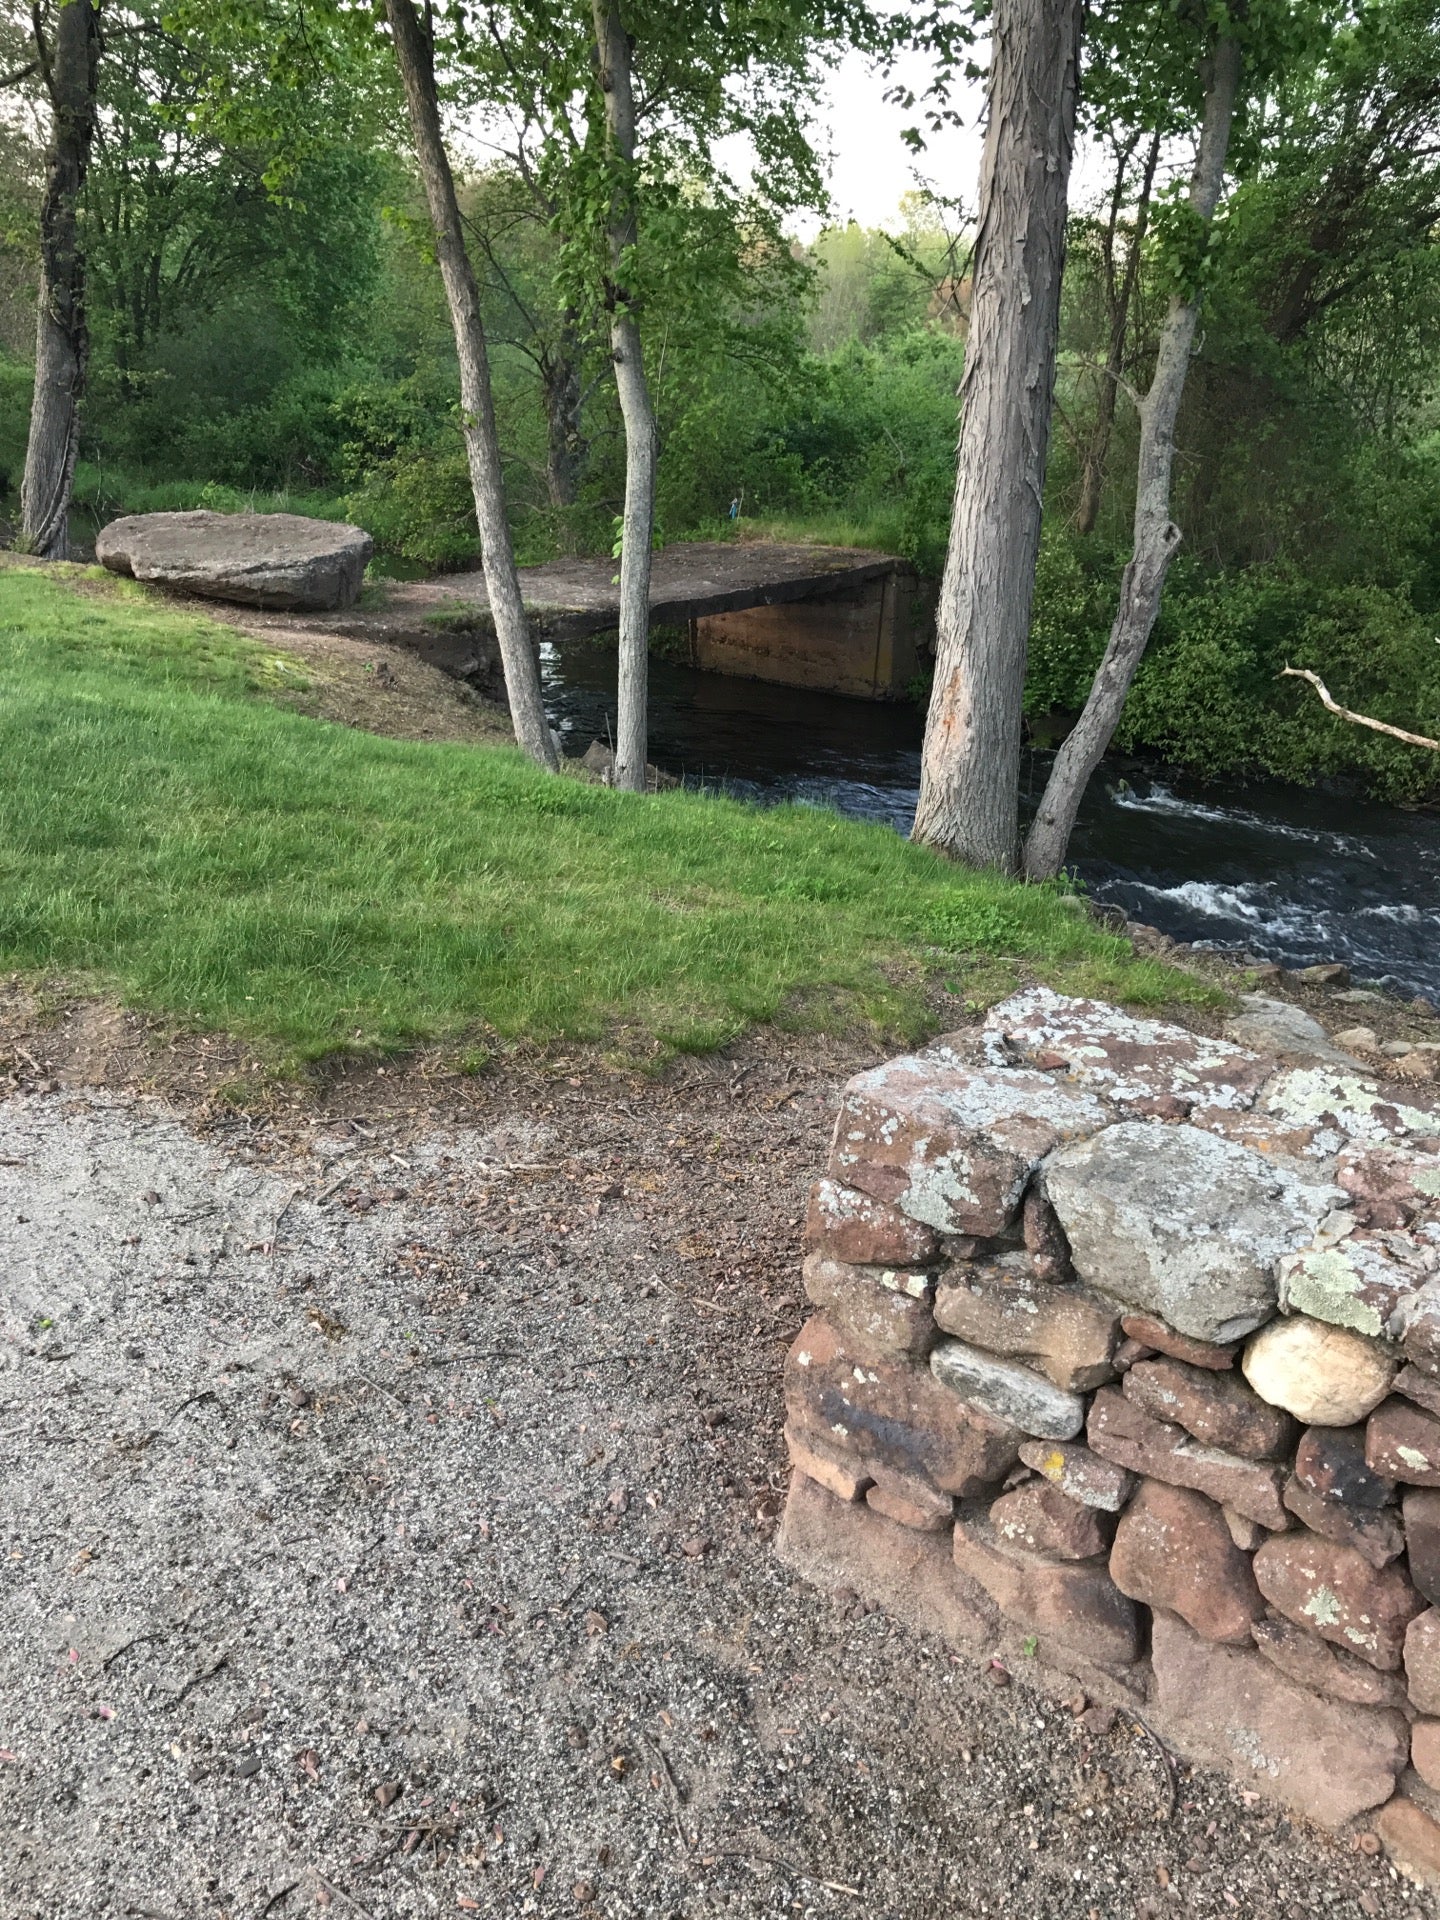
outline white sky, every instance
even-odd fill
[[[905,127],[923,123],[919,114],[889,103],[882,97],[897,80],[922,95],[934,66],[927,56],[914,53],[899,63],[892,78],[875,74],[860,55],[850,54],[825,78],[822,119],[833,155],[831,182],[835,219],[873,227],[897,224],[900,197],[917,185],[917,173],[942,196],[959,198],[969,211],[975,206],[983,136],[984,83],[971,83],[957,89],[951,101],[963,124],[927,136],[926,150],[917,156],[901,139]],[[1077,147],[1069,195],[1073,208],[1084,205],[1102,182],[1098,155],[1082,140]],[[811,220],[803,231],[807,239],[818,224]]]

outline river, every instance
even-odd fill
[[[1268,783],[1197,783],[1141,772],[1129,761],[1103,767],[1091,784],[1071,848],[1072,864],[1092,896],[1179,939],[1298,966],[1329,960],[1345,961],[1357,979],[1440,1001],[1440,816]],[[652,661],[650,699],[651,759],[690,785],[714,787],[764,804],[797,800],[909,831],[918,793],[922,717],[918,711],[703,673],[659,658]],[[547,708],[571,755],[614,733],[614,650],[585,644],[544,650]],[[1032,805],[1042,785],[1049,759],[1027,755],[1023,778]]]

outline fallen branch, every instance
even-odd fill
[[[1440,741],[1416,734],[1379,720],[1344,708],[1335,701],[1319,676],[1311,670],[1297,669],[1288,666],[1281,670],[1281,677],[1297,677],[1311,683],[1325,708],[1348,722],[1376,731],[1410,745],[1440,752]]]

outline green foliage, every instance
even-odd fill
[[[543,774],[512,749],[408,744],[302,719],[259,698],[268,678],[264,649],[229,630],[179,614],[101,576],[13,567],[0,574],[0,963],[31,972],[82,976],[185,1023],[240,1032],[295,1058],[488,1032],[506,1039],[602,1038],[618,1026],[671,1048],[716,1047],[753,1022],[777,1019],[912,1039],[926,1027],[922,988],[929,947],[977,942],[1027,959],[1052,978],[1097,981],[1150,1002],[1194,989],[1179,976],[1137,962],[1054,892],[967,874],[887,831],[803,807],[764,811],[683,791],[648,800]],[[481,1070],[486,1048],[467,1041],[466,1071]]]

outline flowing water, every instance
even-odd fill
[[[1105,765],[1092,782],[1071,847],[1072,864],[1094,897],[1181,940],[1242,951],[1292,967],[1338,958],[1350,965],[1357,978],[1440,1000],[1440,813],[1406,811],[1320,792],[1264,784],[1195,786]],[[918,793],[922,716],[910,706],[887,706],[709,674],[655,658],[651,670],[651,759],[690,784],[710,786],[763,803],[796,800],[909,831]],[[583,645],[545,651],[546,705],[571,755],[614,733],[614,650]],[[1038,798],[1049,760],[1034,754],[1023,769],[1031,801]]]

